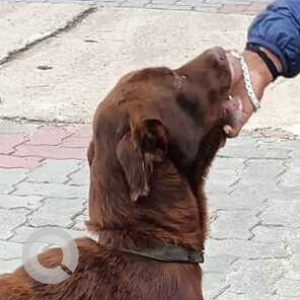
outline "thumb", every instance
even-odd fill
[[[226,124],[223,128],[223,130],[228,138],[234,138],[238,136],[240,132],[242,127],[231,127],[233,126]]]

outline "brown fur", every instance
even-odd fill
[[[153,241],[163,241],[198,251],[203,250],[206,232],[206,202],[203,183],[209,166],[217,151],[223,138],[220,128],[223,115],[223,104],[226,99],[231,80],[228,63],[223,50],[217,48],[205,52],[194,60],[175,71],[165,68],[151,68],[131,73],[122,78],[96,111],[93,126],[93,136],[88,153],[91,175],[89,203],[90,220],[87,225],[90,230],[98,235],[98,242],[87,238],[76,241],[79,249],[79,263],[75,271],[68,280],[56,285],[46,285],[36,282],[29,277],[22,267],[12,274],[3,276],[0,281],[0,300],[168,300],[198,300],[202,299],[200,266],[192,264],[160,262],[117,251],[120,247],[129,248],[133,245],[150,247]],[[38,257],[43,266],[52,267],[59,265],[63,257],[60,249],[51,249]]]

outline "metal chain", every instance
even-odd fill
[[[255,112],[258,111],[261,107],[261,105],[255,93],[253,88],[253,84],[251,78],[249,68],[246,61],[244,57],[238,53],[234,51],[231,51],[232,55],[238,59],[239,59],[241,65],[243,76],[245,86],[247,94],[253,106]]]

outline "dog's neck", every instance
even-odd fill
[[[205,226],[206,220],[200,220],[200,218],[205,218],[205,212],[201,211],[196,198],[186,178],[178,172],[174,165],[169,161],[165,161],[156,167],[153,176],[151,184],[152,189],[150,195],[144,198],[140,198],[134,204],[128,195],[128,190],[124,181],[120,177],[120,173],[116,168],[115,173],[103,171],[103,174],[110,174],[110,178],[102,177],[100,186],[111,186],[111,189],[95,190],[91,190],[90,209],[90,221],[88,224],[89,229],[97,233],[100,239],[111,246],[120,247],[129,247],[133,244],[146,244],[154,240],[164,241],[176,245],[199,251],[203,249],[205,233]],[[118,187],[112,186],[112,178],[114,178],[114,182],[118,183]]]
[[[151,182],[151,192],[148,197],[140,198],[134,203],[130,197],[127,184],[120,167],[115,162],[115,158],[107,159],[104,154],[96,158],[93,164],[96,168],[91,172],[97,176],[92,176],[89,204],[90,221],[87,223],[89,230],[98,235],[101,241],[111,246],[128,248],[132,245],[148,244],[156,240],[169,243],[197,251],[203,250],[206,236],[207,217],[206,206],[206,200],[204,192],[204,182],[210,166],[221,144],[222,136],[219,129],[209,133],[199,146],[198,156],[189,176],[181,174],[173,163],[169,160],[159,163],[155,167]]]

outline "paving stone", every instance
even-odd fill
[[[233,292],[237,294],[247,294],[250,290],[252,295],[255,297],[264,297],[273,295],[276,289],[275,289],[274,285],[282,275],[284,272],[284,268],[281,261],[274,259],[269,260],[257,260],[253,261],[249,260],[239,260],[232,265],[231,270],[228,276],[228,282],[230,286],[228,291]]]
[[[229,255],[236,257],[246,258],[254,260],[260,259],[275,258],[284,258],[288,257],[288,253],[284,246],[280,243],[259,243],[251,241],[233,240],[217,240],[209,239],[206,244],[206,253],[212,256]]]
[[[241,179],[240,184],[249,185],[255,186],[256,188],[263,185],[267,185],[269,186],[276,185],[279,180],[278,178],[281,173],[285,170],[284,164],[279,162],[276,160],[251,160],[247,161],[247,166],[244,171]]]
[[[0,134],[9,134],[30,133],[34,131],[35,131],[38,126],[39,125],[27,123],[17,123],[8,121],[0,120]]]
[[[269,3],[265,0],[260,3],[251,3],[249,7],[248,8],[248,13],[254,14],[258,14],[256,13],[259,12],[263,10],[267,7]]]
[[[0,209],[0,221],[1,219],[0,228],[0,239],[4,240],[8,239],[13,236],[13,229],[25,223],[27,219],[26,217],[29,212],[29,210],[20,208],[22,209],[6,210]]]
[[[217,298],[215,299],[222,300],[291,300],[291,298],[280,297],[271,295],[257,295],[253,293],[251,292],[253,291],[248,291],[247,294],[238,294],[227,291],[221,295]]]
[[[13,190],[13,185],[25,179],[27,175],[28,170],[20,169],[4,169],[0,167],[0,193],[6,194]],[[0,200],[1,202],[1,197]]]
[[[292,173],[293,172],[288,172],[283,175],[283,176],[280,183],[282,186],[289,187],[295,187],[299,186],[300,180],[300,174]]]
[[[207,3],[217,3],[228,4],[245,5],[250,4],[251,0],[206,0]]]
[[[67,127],[49,126],[44,126],[39,128],[38,128],[30,138],[30,140],[25,144],[34,145],[49,145],[47,146],[54,145],[52,146],[58,145],[62,143],[64,139],[72,135],[75,132],[69,131]]]
[[[0,168],[8,168],[6,169],[15,168],[22,168],[31,169],[36,167],[39,166],[39,165],[42,160],[40,157],[26,157],[26,155],[23,156],[25,157],[21,157],[10,155],[0,155]]]
[[[252,189],[248,187],[243,188],[239,188],[239,185],[233,189],[235,190],[229,195],[221,192],[209,193],[207,195],[208,201],[208,205],[214,210],[232,210],[234,211],[243,210],[262,211],[266,206],[265,202],[267,198],[268,194],[266,193],[260,193],[260,191],[256,189]]]
[[[267,227],[269,226],[262,226],[260,225],[253,229],[252,232],[254,236],[252,240],[258,242],[270,243],[275,242],[281,243],[284,242],[287,244],[292,240],[296,238],[300,238],[300,230],[295,228],[285,227],[279,227],[283,225],[281,225],[272,227],[273,226]]]
[[[124,7],[143,7],[146,5],[144,4],[149,4],[150,2],[150,0],[128,0],[119,4],[121,5],[119,6]]]
[[[41,205],[41,201],[44,197],[36,196],[20,196],[4,195],[0,195],[0,209],[9,209],[24,208],[29,210],[33,210],[37,208]]]
[[[242,172],[246,165],[245,166],[246,159],[242,158],[226,158],[219,156],[217,156],[213,162],[211,169],[211,172],[214,172],[214,170],[227,170],[231,169],[235,170],[236,173],[239,174]]]
[[[216,273],[212,274],[208,273],[204,273],[203,278],[203,285],[204,299],[213,299],[223,291],[226,287],[227,286],[226,277],[224,274],[220,274]]]
[[[261,147],[265,148],[267,151],[269,148],[274,149],[282,149],[290,151],[290,156],[295,157],[300,157],[300,142],[297,138],[297,140],[291,140],[277,141],[275,145],[273,143],[269,145],[263,144]]]
[[[179,0],[181,1],[177,1],[176,4],[177,5],[189,5],[196,6],[202,4],[203,4],[204,0]]]
[[[205,261],[203,265],[203,269],[205,273],[216,273],[227,274],[229,271],[231,265],[236,259],[237,258],[229,255],[211,256],[210,257],[208,252],[205,256]]]
[[[19,134],[0,134],[0,154],[8,154],[14,152],[16,146],[21,144],[25,142],[28,139],[26,135],[21,133],[17,133]]]
[[[28,171],[29,170],[15,169],[0,169],[0,180],[1,184],[14,184],[26,178]]]
[[[22,145],[18,147],[17,146],[17,150],[14,153],[14,155],[22,157],[36,157],[52,159],[85,159],[86,157],[87,149],[85,148],[69,148],[60,146],[44,145],[33,146],[29,145]],[[1,155],[0,157],[0,165],[1,163]]]
[[[300,185],[296,186],[287,187],[283,186],[278,186],[278,188],[276,189],[270,188],[268,194],[266,195],[268,199],[273,199],[277,201],[288,201],[291,199],[296,199],[299,197],[300,193]]]
[[[295,158],[286,163],[286,169],[285,173],[281,176],[280,185],[286,187],[295,187],[299,186],[300,182],[300,164],[299,159],[295,159]]]
[[[296,199],[290,199],[286,201],[277,201],[273,199],[268,201],[268,206],[265,211],[261,214],[260,218],[261,218],[264,225],[277,225],[295,227],[300,227],[300,200]]]
[[[213,166],[207,178],[206,185],[205,189],[208,194],[219,193],[229,194],[233,189],[232,186],[240,177],[240,174],[241,170],[237,170],[234,168],[214,168],[214,166]]]
[[[285,240],[286,246],[288,249],[290,254],[290,258],[287,260],[285,262],[286,269],[285,278],[300,281],[300,245],[299,228],[298,231],[298,236],[296,237],[290,238]]]
[[[267,149],[263,147],[257,147],[256,143],[253,139],[252,143],[249,141],[243,143],[243,144],[231,147],[226,147],[222,149],[219,153],[220,156],[227,157],[239,158],[258,159],[265,159],[263,158],[270,159],[288,159],[289,157],[289,151],[285,149],[275,148],[269,148]]]
[[[210,173],[207,178],[207,186],[213,186],[217,185],[218,183],[222,183],[222,185],[229,186],[230,186],[236,182],[239,178],[240,177],[238,173],[235,169],[212,169]],[[209,190],[210,187],[208,187]]]
[[[187,10],[192,10],[201,12],[218,13],[218,12],[225,13],[240,13],[254,15],[261,11],[265,7],[266,3],[272,0],[248,0],[250,1],[242,0],[65,0],[61,1],[55,0],[22,0],[21,2],[25,2],[29,3],[36,2],[42,2],[59,3],[63,2],[68,3],[75,2],[78,4],[96,4],[100,6],[107,7],[129,7],[127,8],[145,7],[146,4],[148,8],[154,9],[181,10],[180,6]],[[7,0],[7,2],[20,2],[19,0]],[[246,7],[246,10],[241,9],[241,7]]]
[[[21,266],[22,266],[22,261],[21,259],[5,260],[1,260],[0,258],[0,274],[10,273],[14,271]]]
[[[221,4],[211,4],[203,3],[203,4],[195,6],[194,8],[193,6],[193,10],[198,12],[215,13],[219,12],[219,11],[222,6]]]
[[[70,180],[70,184],[79,185],[77,186],[85,185],[89,185],[90,181],[90,174],[89,167],[87,161],[85,161],[80,165],[80,169],[69,176]]]
[[[249,4],[239,4],[233,3],[235,4],[229,4],[222,6],[219,12],[222,13],[242,13],[249,9]]]
[[[276,284],[277,294],[280,296],[292,297],[296,299],[299,299],[300,297],[300,289],[299,280],[295,280],[286,278],[283,278]]]
[[[216,299],[221,300],[253,300],[263,300],[260,298],[253,298],[253,295],[243,295],[245,294],[240,295],[236,294],[226,291]]]
[[[170,10],[191,10],[192,8],[192,6],[188,5],[178,5],[160,4],[154,4],[150,3],[145,5],[145,8],[153,9]]]
[[[256,216],[257,212],[253,211],[218,211],[216,220],[212,223],[211,228],[211,232],[210,237],[217,239],[240,239],[245,240],[252,239],[253,235],[250,230],[253,227],[261,221]]]
[[[29,218],[29,222],[33,227],[42,226],[48,226],[53,225],[67,228],[73,225],[73,219],[77,214],[81,214],[83,208],[83,203],[82,199],[58,199],[54,198],[52,199],[46,199],[44,205],[32,214]]]
[[[80,124],[81,125],[73,126],[67,130],[72,131],[74,131],[74,135],[73,133],[72,137],[77,138],[90,138],[91,140],[92,134],[92,125],[90,124],[86,125]]]
[[[36,168],[29,173],[26,181],[39,182],[50,183],[48,182],[55,183],[63,183],[69,180],[68,176],[79,169],[79,164],[78,160],[55,160],[49,159],[44,161],[42,165],[38,168]]]
[[[23,245],[19,243],[10,242],[6,241],[0,241],[0,261],[6,259],[16,259],[21,258],[22,251]]]
[[[56,198],[86,198],[88,194],[86,189],[79,186],[74,186],[62,184],[54,183],[35,183],[23,182],[17,186],[17,190],[12,195],[18,195],[22,196],[29,195],[33,195],[49,197]]]
[[[91,140],[91,138],[89,137],[73,137],[72,135],[72,137],[65,139],[62,144],[64,146],[62,147],[75,148],[83,148],[87,149]]]
[[[11,239],[11,241],[20,243],[29,242],[35,242],[35,241],[30,239],[30,236],[40,228],[38,228],[25,226],[21,226],[23,227],[20,227],[15,230],[15,234]],[[71,235],[71,237],[75,239],[77,238],[81,238],[87,236],[87,233],[84,231],[69,230],[69,229],[62,228],[64,231]],[[39,242],[47,244],[48,242],[47,238],[46,236],[44,240],[41,238],[39,241]]]
[[[156,4],[167,4],[165,5],[170,4],[175,4],[176,0],[152,0],[151,3]]]

